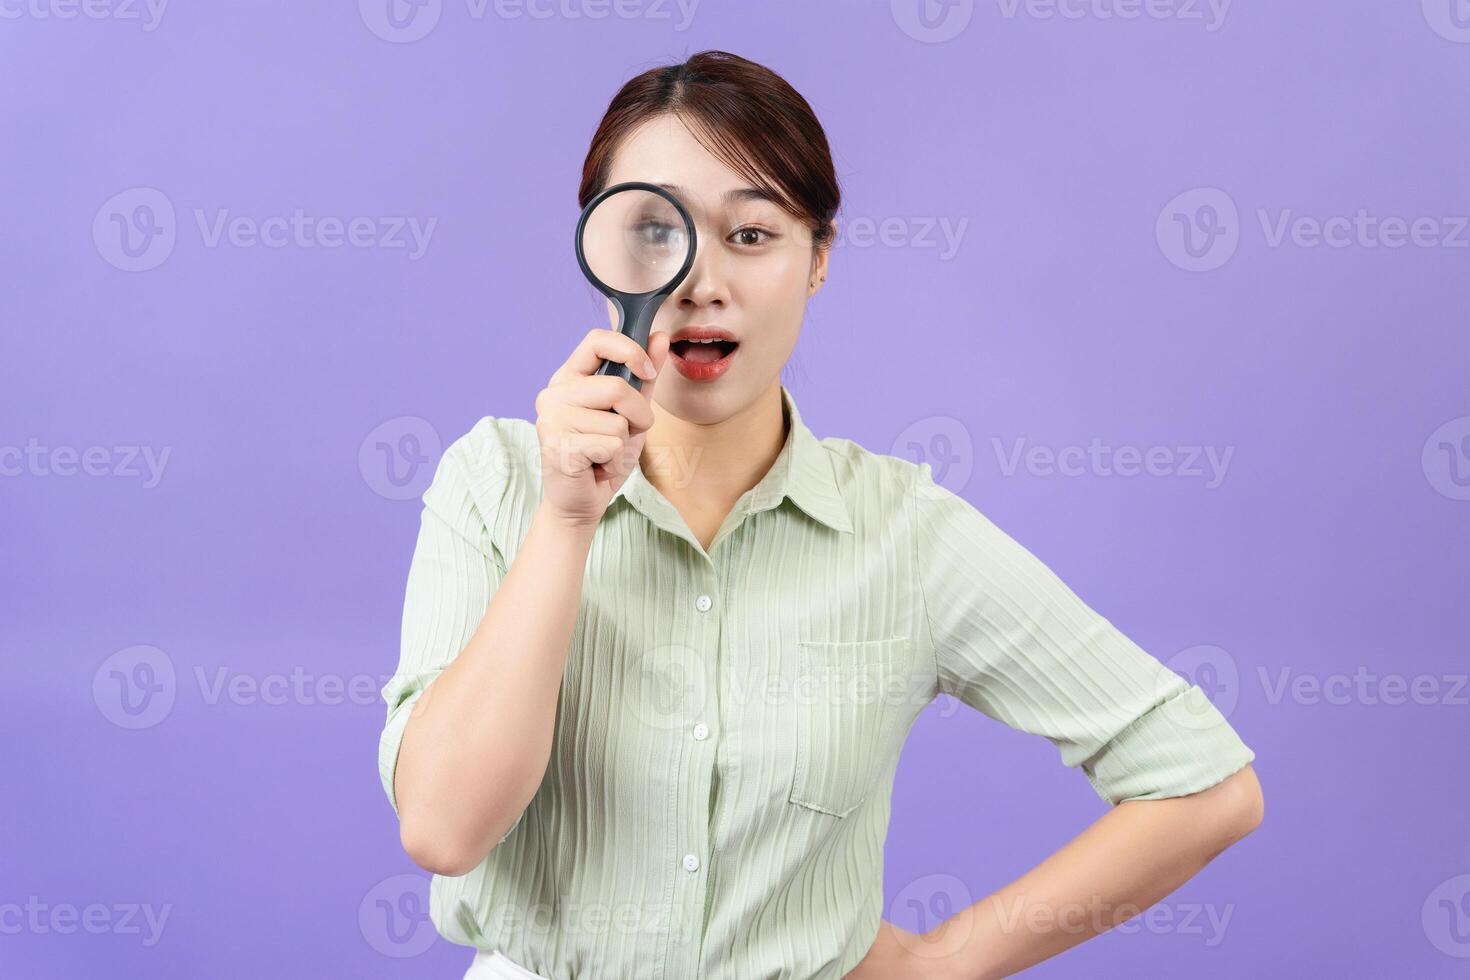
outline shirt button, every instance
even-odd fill
[[[697,740],[702,740],[706,739],[709,733],[709,729],[707,725],[701,722],[696,724],[693,729],[693,737]]]
[[[702,612],[708,611],[712,605],[711,597],[707,595],[700,595],[696,600],[695,605],[698,610]]]
[[[692,872],[697,870],[700,864],[699,859],[695,854],[690,853],[685,855],[683,859],[683,866],[688,870]]]

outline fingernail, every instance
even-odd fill
[[[644,373],[650,376],[654,375],[656,371],[655,367],[651,359],[646,357],[643,363],[643,369]]]

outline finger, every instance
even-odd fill
[[[556,405],[545,415],[548,431],[606,435],[616,437],[621,447],[617,455],[611,461],[604,464],[604,472],[622,476],[628,475],[637,459],[637,451],[629,454],[627,450],[630,437],[630,425],[625,417],[614,412],[568,405]]]
[[[653,394],[657,380],[661,376],[669,356],[671,335],[665,331],[659,331],[650,335],[649,346],[649,358],[654,362],[655,376],[653,380],[645,381],[640,390],[643,402],[649,407],[648,424],[651,425],[653,417],[652,408]],[[644,428],[635,426],[632,431],[636,434]]]
[[[624,477],[630,474],[638,464],[641,451],[641,442],[634,440],[620,440],[620,445],[616,455],[609,461],[603,465],[603,471],[609,477]]]
[[[668,359],[671,345],[671,335],[666,331],[658,331],[650,335],[648,355],[655,365],[655,374],[661,374],[662,370]]]
[[[624,439],[630,436],[630,424],[626,417],[611,411],[573,406],[566,406],[556,414],[555,423],[566,429],[583,433],[609,435]]]
[[[611,361],[627,365],[641,378],[647,379],[652,377],[653,371],[644,367],[648,353],[633,339],[615,330],[600,328],[589,331],[566,361],[553,375],[550,384],[568,383],[577,377],[594,376],[604,360]]]
[[[570,383],[545,389],[546,396],[564,405],[615,412],[627,419],[632,435],[645,429],[653,424],[653,411],[646,398],[623,378],[609,375],[580,376]]]
[[[559,436],[547,443],[542,444],[542,458],[566,476],[577,476],[591,468],[593,464],[610,462],[618,455],[624,443],[618,437],[564,430]]]

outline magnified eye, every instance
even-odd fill
[[[641,219],[635,223],[634,230],[644,244],[655,247],[668,247],[670,243],[682,240],[682,229],[655,217],[650,216]]]
[[[621,292],[640,294],[652,292],[678,275],[694,244],[691,230],[675,203],[659,194],[640,189],[629,188],[612,191],[583,213],[579,223],[578,250],[589,274],[598,284]]]

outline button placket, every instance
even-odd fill
[[[689,795],[681,808],[689,822],[681,836],[689,850],[678,858],[680,870],[678,874],[683,883],[679,886],[682,923],[672,940],[697,962],[699,955],[697,940],[702,931],[705,912],[708,906],[708,875],[700,874],[703,864],[701,854],[708,852],[711,838],[708,807],[699,805],[709,798],[709,780],[713,778],[714,757],[710,723],[697,717],[688,718],[687,736],[701,746],[689,748],[685,757],[691,765],[705,767],[700,778],[685,778],[682,783]],[[690,619],[688,646],[706,653],[701,659],[701,667],[706,673],[706,691],[713,690],[719,682],[714,675],[718,665],[721,624],[718,616],[705,618],[714,608],[714,595],[718,594],[711,569],[699,575],[700,580],[694,583],[697,593],[690,604],[698,615]],[[701,712],[715,710],[714,703],[707,699],[700,707]]]

